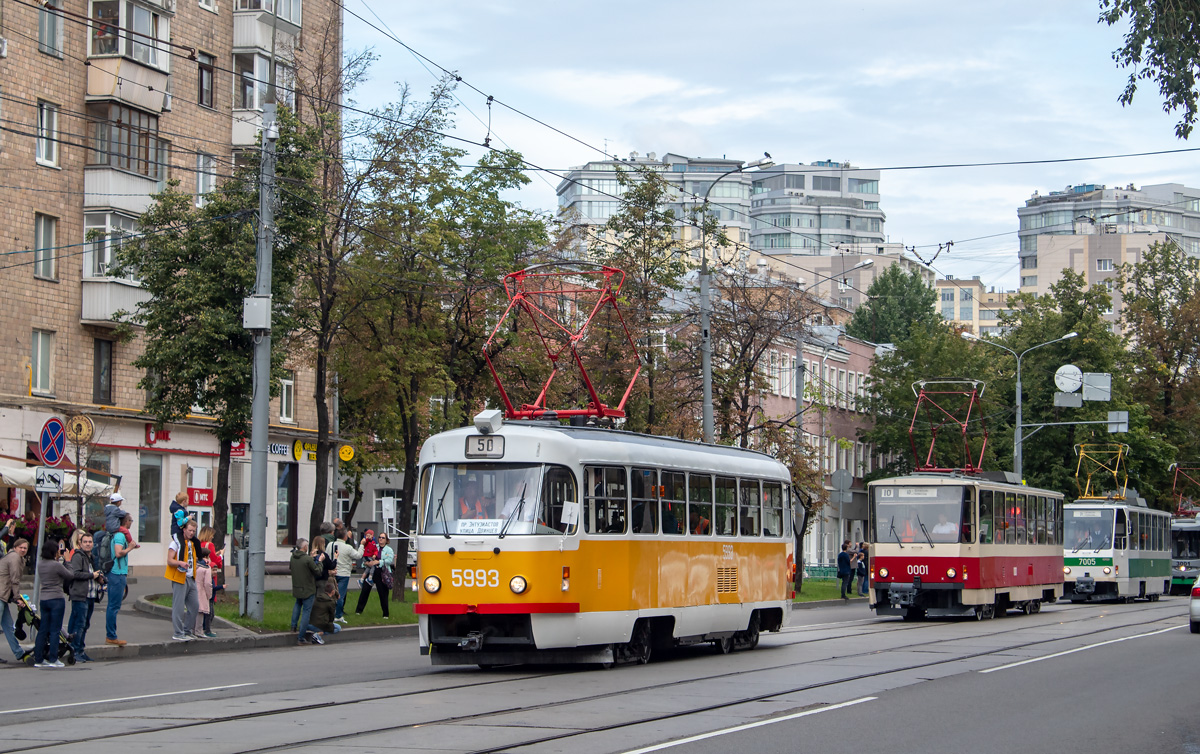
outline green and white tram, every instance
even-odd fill
[[[1074,602],[1101,601],[1125,602],[1139,597],[1154,601],[1171,590],[1171,516],[1167,512],[1148,508],[1139,498],[1139,504],[1117,501],[1112,502],[1082,501],[1064,506],[1064,597]]]
[[[1200,522],[1194,517],[1178,517],[1173,520],[1171,526],[1172,547],[1171,576],[1171,594],[1189,594],[1200,572]]]

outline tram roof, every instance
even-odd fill
[[[712,466],[713,460],[727,460],[741,465],[730,468],[730,473],[747,472],[761,475],[768,471],[788,475],[786,467],[777,459],[762,451],[605,428],[570,426],[546,422],[517,420],[504,422],[499,434],[515,438],[550,434],[578,444],[580,448],[590,446],[596,451],[578,453],[581,461],[597,461],[643,463],[664,466],[679,465],[689,461],[686,465],[693,468]],[[444,432],[430,438],[470,436],[480,434],[474,427],[464,427]],[[653,455],[638,455],[638,449],[652,449],[660,453]],[[707,463],[699,463],[700,459],[707,459]]]
[[[1041,488],[1037,488],[1005,480],[1007,476],[1012,476],[1007,472],[984,472],[980,474],[969,474],[962,472],[915,472],[905,475],[874,480],[868,483],[868,487],[886,484],[947,484],[980,483],[988,486],[1010,488],[1014,492],[1053,495],[1061,496],[1061,493]]]

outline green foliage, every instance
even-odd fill
[[[1100,20],[1111,26],[1127,20],[1129,27],[1122,46],[1113,53],[1113,59],[1122,67],[1133,69],[1119,100],[1124,105],[1131,103],[1140,80],[1154,80],[1158,85],[1165,112],[1183,110],[1175,129],[1176,136],[1186,140],[1194,127],[1197,115],[1197,89],[1196,72],[1200,64],[1200,6],[1193,0],[1100,0]]]
[[[896,343],[906,340],[915,329],[932,327],[941,319],[935,308],[937,301],[937,291],[926,283],[917,270],[907,274],[899,264],[892,264],[873,281],[867,292],[868,300],[855,311],[846,329],[847,335],[874,343]]]

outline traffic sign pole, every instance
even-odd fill
[[[48,507],[50,503],[50,495],[44,492],[40,494],[41,504],[41,509],[36,546],[38,550],[35,560],[34,586],[32,595],[31,596],[32,604],[37,605],[38,597],[40,590],[40,570],[37,566],[42,554],[40,548],[45,546],[45,529],[48,512]]]

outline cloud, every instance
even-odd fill
[[[674,77],[631,71],[606,73],[573,69],[532,71],[520,77],[530,89],[539,91],[544,97],[609,109],[629,106],[669,96],[676,100],[718,95],[721,90],[708,86],[699,86]]]
[[[980,59],[950,59],[918,61],[901,60],[892,58],[878,60],[858,71],[868,83],[881,86],[889,86],[914,80],[927,81],[960,81],[969,79],[978,84],[977,76],[981,73],[999,71],[1003,69],[997,62]]]

